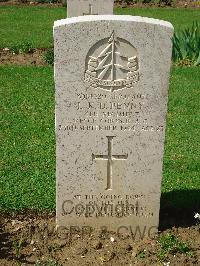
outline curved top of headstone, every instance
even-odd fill
[[[59,20],[54,22],[54,28],[69,24],[81,23],[82,22],[102,21],[118,21],[137,22],[144,23],[162,26],[167,28],[171,29],[171,33],[173,33],[174,28],[172,24],[170,22],[162,20],[151,18],[138,16],[124,15],[103,15],[99,16],[93,15],[89,15],[87,16],[83,16],[75,17]]]

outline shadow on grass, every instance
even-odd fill
[[[196,219],[194,218],[194,214],[198,212],[200,212],[200,190],[177,190],[170,192],[162,193],[161,198],[160,221],[160,230],[171,229],[169,228],[176,227],[186,227],[194,225],[197,223]]]

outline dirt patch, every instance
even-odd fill
[[[0,0],[0,6],[31,6],[29,7],[34,6],[52,7],[61,7],[64,5],[61,3],[40,3],[33,1],[27,1],[23,3],[22,1],[14,1],[10,0],[12,1],[8,1],[2,2]]]
[[[44,49],[36,49],[32,52],[34,53],[13,54],[13,52],[5,50],[6,49],[0,49],[0,65],[12,65],[31,66],[43,66],[47,65],[47,64],[44,59],[44,54],[46,50]]]
[[[121,4],[115,3],[116,8],[117,7],[126,8],[126,7],[133,8],[153,8],[157,7],[164,8],[196,8],[200,8],[200,3],[197,1],[171,1],[170,3],[170,0],[167,4],[167,2],[153,3],[143,3],[139,2],[131,4],[127,4],[125,3]]]
[[[164,7],[183,8],[200,8],[200,5],[198,1],[194,1],[187,0],[183,1],[172,1],[157,3],[139,3],[141,2],[133,3],[126,3],[126,1],[115,1],[115,7],[119,7],[123,8],[130,7],[137,7],[141,8],[146,7]],[[12,1],[1,2],[0,0],[0,6],[14,6],[12,5],[21,6],[34,6],[53,7],[59,7],[66,6],[66,4],[60,3],[39,3],[34,1],[30,1],[28,0],[23,2],[19,0],[20,1],[15,0],[17,1],[10,0]]]
[[[169,265],[200,265],[200,233],[199,226],[195,225],[188,228],[174,228],[163,231],[161,235],[169,234],[175,236],[182,243],[186,243],[190,249],[189,252],[181,252],[175,249],[171,254],[167,254],[161,260],[160,256],[162,249],[161,250],[159,239],[160,235],[152,239],[146,239],[135,241],[130,233],[124,236],[115,233],[102,231],[91,231],[86,228],[81,231],[74,228],[70,229],[66,228],[60,231],[55,231],[55,214],[37,215],[28,213],[19,215],[1,215],[0,220],[0,265],[4,266],[25,265],[34,265],[38,259],[42,262],[49,261],[55,261],[62,265],[67,265],[71,266],[76,265],[114,265],[118,266],[123,265],[167,265],[163,263],[171,262]]]

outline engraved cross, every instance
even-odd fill
[[[106,190],[112,190],[112,183],[113,185],[112,175],[113,161],[116,160],[126,160],[128,158],[128,154],[124,155],[112,155],[112,150],[113,140],[114,136],[107,136],[108,142],[108,154],[106,155],[96,155],[92,154],[92,159],[95,160],[107,160],[107,186]]]
[[[99,15],[94,13],[93,12],[93,8],[91,4],[89,4],[89,13],[83,13],[83,15]]]

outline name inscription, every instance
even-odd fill
[[[66,124],[58,125],[59,130],[72,132],[77,131],[124,131],[147,132],[162,132],[164,129],[163,125],[156,125],[149,122],[147,118],[141,118],[139,113],[143,113],[148,103],[149,95],[137,94],[115,94],[109,95],[105,93],[94,93],[88,94],[76,93],[77,101],[72,102],[67,100],[65,102],[67,110],[71,115]]]

